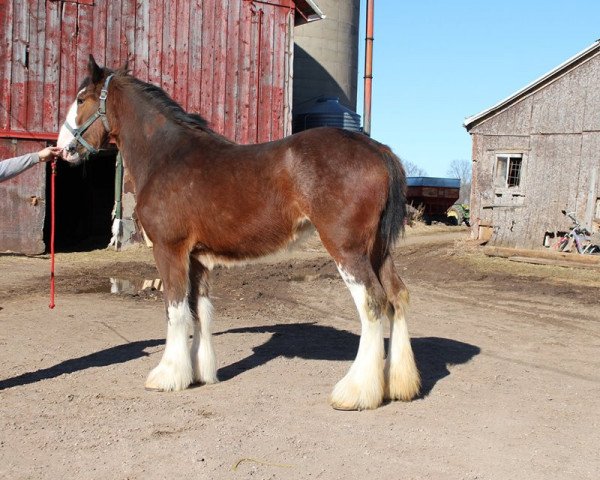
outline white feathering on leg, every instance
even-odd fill
[[[390,336],[389,349],[384,371],[386,384],[385,391],[385,398],[392,400],[398,400],[409,401],[416,397],[419,393],[421,385],[420,375],[415,360],[412,348],[405,315],[407,300],[397,307],[395,311],[390,317]]]
[[[122,220],[115,218],[112,225],[111,230],[112,236],[109,243],[108,247],[114,246],[116,249],[121,241],[122,235]]]
[[[164,391],[182,390],[188,387],[193,381],[192,363],[189,355],[188,340],[188,331],[192,321],[192,317],[187,298],[183,301],[178,303],[171,303],[168,308],[168,325],[165,351],[159,365],[151,371],[146,382],[146,388]]]
[[[216,361],[216,357],[213,345],[211,328],[212,322],[213,308],[209,298],[203,295],[199,300],[198,311],[199,321],[194,324],[194,337],[191,349],[192,360],[194,375],[194,380],[200,383],[209,384],[218,383]]]
[[[361,320],[361,336],[357,356],[345,377],[336,384],[331,396],[331,403],[334,408],[344,410],[357,410],[377,408],[381,404],[383,397],[384,382],[383,371],[384,363],[383,326],[381,318],[374,318],[367,305],[367,292],[365,286],[356,282],[357,281],[338,266],[341,275],[348,287],[356,304]]]

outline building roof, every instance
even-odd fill
[[[515,103],[532,94],[562,76],[573,68],[585,62],[600,52],[600,40],[598,40],[586,48],[552,70],[524,87],[513,94],[497,103],[491,107],[477,114],[465,119],[463,125],[467,130],[501,112]]]
[[[296,10],[295,21],[295,26],[297,26],[314,21],[324,19],[325,15],[314,0],[296,0],[295,3]]]
[[[407,177],[406,179],[408,187],[433,187],[456,188],[460,188],[460,179],[458,178],[427,177]]]

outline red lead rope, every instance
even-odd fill
[[[55,252],[54,248],[55,228],[55,187],[56,167],[57,161],[56,159],[52,161],[51,168],[52,171],[51,176],[51,203],[50,207],[51,213],[50,247],[51,262],[50,273],[50,301],[49,308],[52,309],[55,307],[54,297],[55,293]]]

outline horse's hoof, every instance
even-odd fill
[[[341,411],[359,411],[360,409],[355,407],[351,407],[349,406],[336,404],[332,403],[331,405],[334,410]]]
[[[163,392],[166,390],[159,388],[153,387],[149,387],[145,386],[144,388],[146,391],[153,392]]]
[[[145,389],[152,391],[161,391],[165,392],[174,391],[180,391],[185,389],[193,382],[191,364],[177,368],[176,369],[172,363],[166,362],[160,364],[150,372],[145,383]]]
[[[330,404],[335,410],[346,411],[357,411],[375,409],[381,405],[383,398],[383,393],[381,389],[377,389],[369,394],[362,391],[357,385],[350,382],[341,381],[335,388],[330,398]]]

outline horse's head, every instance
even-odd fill
[[[96,63],[94,57],[90,54],[88,64],[88,77],[82,82],[75,101],[68,112],[66,120],[60,130],[57,145],[64,150],[63,155],[64,159],[73,164],[78,164],[87,159],[89,154],[96,153],[101,146],[106,142],[110,129],[106,115],[106,102],[110,82],[114,75],[111,70],[99,67]]]

